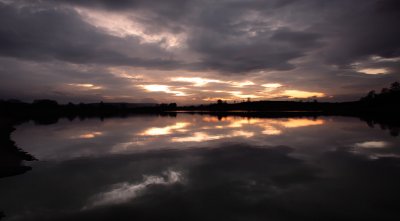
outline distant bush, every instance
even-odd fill
[[[370,91],[366,96],[361,98],[360,101],[365,103],[384,104],[396,104],[400,102],[400,84],[399,82],[395,82],[391,84],[390,88],[382,88],[380,93],[378,93],[374,90]]]

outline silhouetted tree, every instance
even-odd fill
[[[381,90],[381,94],[385,94],[390,92],[391,91],[387,88],[382,88]]]
[[[8,103],[12,103],[17,104],[23,103],[23,102],[17,99],[11,99],[7,100]]]
[[[367,96],[361,99],[364,100],[369,101],[373,100],[376,96],[376,94],[375,90],[370,90],[372,91],[368,92]]]
[[[393,91],[400,91],[400,83],[399,82],[395,82],[391,84],[391,86],[390,90]]]
[[[57,106],[58,105],[57,101],[46,99],[41,99],[39,100],[34,100],[33,104],[36,105],[54,106]]]
[[[175,103],[170,103],[168,106],[168,108],[172,109],[176,109],[177,108],[177,104]]]
[[[168,107],[168,104],[164,103],[162,103],[158,106],[163,109]]]

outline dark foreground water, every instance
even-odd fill
[[[36,157],[39,161],[26,163],[34,169],[24,174],[0,179],[0,210],[6,215],[3,220],[250,220],[400,220],[400,139],[379,128],[372,128],[358,119],[341,117],[299,118],[286,118],[274,119],[227,117],[220,119],[210,116],[178,114],[178,117],[134,117],[119,119],[73,121],[61,120],[55,125],[36,125],[30,122],[18,126],[12,137],[18,146]]]

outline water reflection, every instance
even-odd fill
[[[175,118],[137,117],[122,119],[114,119],[103,122],[96,120],[76,121],[70,122],[63,120],[57,124],[45,126],[37,126],[30,123],[21,126],[14,136],[20,146],[41,160],[64,160],[73,158],[98,156],[108,154],[127,153],[154,149],[173,148],[180,149],[189,148],[196,143],[200,143],[209,147],[221,142],[231,142],[250,141],[256,144],[267,144],[271,143],[265,139],[271,136],[283,136],[291,131],[309,127],[322,127],[325,123],[325,119],[292,118],[286,119],[268,119],[233,117],[227,117],[219,118],[211,116],[189,115],[182,114]]]
[[[95,119],[80,121],[72,121],[62,120],[57,124],[42,126],[38,126],[31,123],[27,123],[20,126],[13,136],[18,146],[32,154],[40,160],[65,160],[82,157],[91,157],[112,154],[122,154],[159,149],[183,149],[197,147],[212,147],[222,142],[246,142],[258,145],[296,145],[299,152],[316,152],[334,148],[338,144],[352,148],[354,152],[377,152],[376,147],[388,147],[392,141],[387,139],[387,135],[368,128],[357,119],[336,117],[338,118],[326,117],[316,119],[310,118],[289,118],[273,119],[233,117],[233,116],[219,118],[212,116],[190,115],[180,114],[177,118],[163,117],[135,117],[124,119],[110,119],[103,122]],[[315,136],[321,136],[321,139],[316,139]],[[389,152],[393,148],[386,148]],[[363,150],[370,147],[369,151]]]
[[[371,159],[376,159],[388,157],[393,158],[400,158],[400,152],[394,151],[392,151],[398,149],[397,143],[392,143],[385,141],[367,141],[363,142],[355,143],[351,151],[356,154],[358,154],[366,156]]]
[[[364,141],[366,142],[357,143],[356,142],[355,147],[366,148],[383,148],[388,146],[388,143],[384,141]]]
[[[140,133],[137,135],[148,136],[166,135],[179,132],[186,132],[186,130],[184,128],[191,124],[187,122],[178,122],[173,125],[162,127],[154,127],[147,129],[142,133]]]
[[[95,132],[90,132],[82,134],[76,136],[72,136],[71,138],[76,139],[76,138],[89,139],[94,138],[103,134],[103,132],[93,131]]]
[[[18,146],[37,157],[40,161],[29,163],[33,170],[22,175],[0,180],[0,209],[5,212],[6,220],[207,220],[399,220],[397,204],[400,181],[400,140],[380,130],[368,127],[361,121],[354,118],[338,117],[269,119],[265,118],[221,117],[179,114],[175,117],[135,117],[120,119],[73,121],[61,120],[56,124],[42,126],[31,123],[20,124],[12,135]]]
[[[279,146],[262,147],[245,144],[222,144],[216,148],[202,148],[194,150],[152,152],[83,159],[78,159],[70,161],[41,163],[35,166],[33,171],[24,175],[5,180],[0,183],[0,205],[9,220],[160,220],[319,220],[398,220],[397,208],[398,188],[400,184],[399,160],[395,158],[390,160],[372,160],[340,149],[326,152],[318,157],[306,159],[293,156],[294,148]]]

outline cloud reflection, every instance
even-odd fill
[[[365,142],[356,143],[354,146],[356,147],[363,148],[384,148],[388,146],[388,143],[384,141],[367,141]]]
[[[136,197],[148,187],[152,185],[171,185],[182,181],[182,174],[177,171],[169,170],[165,172],[164,171],[163,176],[144,176],[143,181],[139,183],[132,184],[127,182],[120,183],[113,185],[109,191],[103,192],[98,194],[92,198],[88,204],[83,207],[83,209],[90,209],[95,207],[102,206],[125,203],[129,201]]]
[[[252,132],[244,131],[238,130],[240,131],[233,131],[229,134],[211,135],[207,133],[203,132],[195,132],[195,133],[185,137],[174,137],[170,140],[173,142],[200,142],[213,140],[217,140],[225,138],[238,137],[244,137],[248,138],[254,136],[254,133]]]
[[[278,135],[282,133],[282,130],[280,130],[274,127],[269,125],[265,125],[264,127],[264,131],[263,129],[262,134],[269,135]]]
[[[213,140],[217,140],[222,138],[225,136],[215,135],[210,135],[206,133],[202,132],[197,132],[192,135],[185,137],[174,137],[170,140],[173,142],[199,142]]]
[[[24,125],[29,129],[17,131],[17,139],[22,137],[18,144],[25,150],[31,153],[41,160],[67,160],[75,158],[101,156],[109,154],[123,154],[153,150],[172,149],[182,149],[193,148],[194,142],[200,146],[216,144],[223,142],[250,142],[262,146],[272,142],[276,144],[280,139],[285,139],[289,132],[293,130],[306,132],[305,127],[310,127],[310,130],[317,130],[327,128],[321,126],[328,123],[326,119],[296,118],[247,118],[236,116],[221,117],[209,115],[199,115],[179,114],[176,118],[160,117],[135,117],[118,120],[114,119],[108,119],[103,122],[94,119],[82,121],[76,120],[71,122],[64,120],[57,124],[39,128],[32,124]],[[317,127],[320,129],[311,129]]]
[[[278,135],[282,133],[284,128],[291,128],[304,127],[321,125],[325,123],[325,121],[321,119],[314,119],[316,120],[308,119],[278,119],[280,120],[272,119],[259,119],[255,118],[245,119],[229,118],[224,119],[231,122],[227,127],[234,128],[241,128],[247,126],[255,126],[259,127],[263,129],[261,133],[267,135]]]
[[[221,117],[209,115],[201,115],[179,114],[176,118],[164,117],[136,117],[120,119],[108,119],[103,122],[93,119],[83,121],[75,120],[71,122],[63,120],[56,124],[43,127],[38,127],[31,123],[22,125],[13,135],[18,145],[39,159],[49,161],[53,160],[62,161],[84,157],[98,157],[110,154],[126,154],[157,150],[165,150],[174,149],[178,150],[189,149],[196,147],[214,147],[221,143],[228,142],[238,143],[243,142],[255,144],[259,146],[278,145],[282,144],[296,146],[300,150],[321,152],[320,146],[330,149],[335,149],[338,144],[350,148],[354,152],[365,155],[384,156],[398,152],[394,140],[388,141],[385,137],[373,136],[365,136],[364,133],[375,132],[362,124],[356,119],[343,121],[339,118],[333,118],[323,117],[315,119],[311,118],[247,118],[236,116]],[[328,142],[321,144],[315,144],[317,136],[326,137]],[[353,139],[338,139],[336,131],[342,131],[341,137],[351,136]],[[343,128],[351,126],[357,129],[351,130],[343,130]]]
[[[178,122],[173,125],[164,127],[153,127],[146,130],[142,133],[139,135],[148,136],[167,135],[172,133],[175,131],[184,131],[182,130],[181,130],[189,125],[189,123],[185,122]]]
[[[318,119],[314,120],[308,119],[287,119],[289,120],[279,122],[275,122],[279,124],[280,124],[285,127],[288,128],[304,127],[309,126],[321,125],[324,124],[324,120]]]
[[[94,131],[96,132],[91,132],[85,133],[75,136],[71,137],[74,139],[78,138],[85,139],[91,139],[99,136],[103,134],[103,132]]]
[[[285,129],[321,125],[326,121],[319,119],[314,120],[310,119],[270,119],[248,118],[243,118],[229,117],[218,119],[217,117],[205,116],[201,121],[207,122],[208,126],[197,128],[189,128],[185,131],[184,136],[176,136],[181,134],[175,133],[173,138],[171,138],[171,142],[198,142],[216,140],[228,138],[242,137],[247,138],[255,136],[256,134],[261,135],[279,135],[283,133]],[[238,128],[244,128],[247,130],[238,130]],[[200,132],[199,130],[205,130]]]
[[[370,159],[374,160],[382,158],[400,158],[400,154],[396,151],[396,148],[390,148],[394,146],[390,144],[392,143],[385,141],[374,140],[370,141],[366,141],[355,143],[351,151],[356,154],[362,155],[367,157]]]

